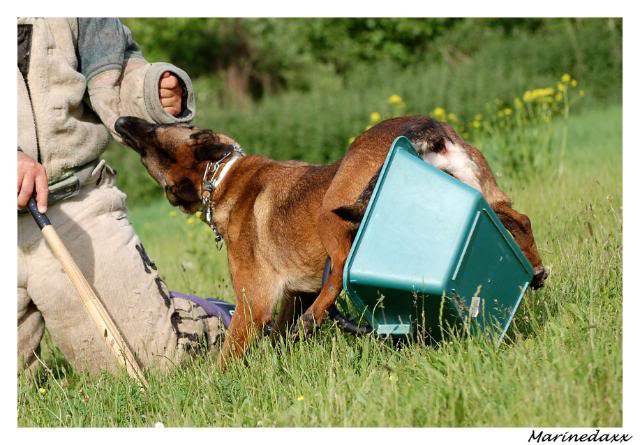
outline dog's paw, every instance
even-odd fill
[[[537,266],[534,271],[534,275],[531,283],[531,287],[535,290],[542,288],[544,285],[544,283],[549,274],[546,268],[542,266]]]
[[[318,328],[315,320],[311,314],[305,314],[301,317],[302,321],[302,329],[305,337],[309,337],[313,335]]]

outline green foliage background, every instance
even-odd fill
[[[194,78],[197,100],[196,125],[231,135],[250,153],[282,159],[298,159],[316,163],[330,162],[344,155],[350,137],[358,135],[368,123],[371,111],[381,111],[389,94],[399,94],[405,99],[407,114],[427,114],[436,107],[444,107],[466,120],[484,109],[486,104],[497,99],[508,101],[528,89],[555,84],[560,74],[567,72],[576,77],[587,94],[582,105],[620,103],[622,62],[621,46],[622,20],[615,19],[312,19],[135,18],[125,20],[149,61],[169,61],[185,69]],[[133,153],[114,143],[105,156],[120,173],[119,184],[128,195],[130,206],[152,202],[161,196],[161,190],[148,176]],[[480,146],[489,157],[500,158],[490,147]]]

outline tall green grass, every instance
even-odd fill
[[[149,372],[150,388],[143,394],[124,376],[91,377],[74,373],[50,344],[43,357],[48,369],[35,379],[20,378],[18,389],[18,424],[22,426],[151,426],[159,420],[168,426],[620,426],[622,421],[622,373],[621,340],[622,289],[621,248],[622,163],[620,106],[592,108],[569,118],[564,170],[560,172],[554,162],[536,168],[524,179],[503,176],[498,180],[514,200],[516,208],[530,216],[543,260],[551,274],[543,290],[527,293],[504,343],[498,349],[478,338],[453,339],[435,348],[412,342],[399,349],[377,337],[351,338],[327,323],[313,339],[294,342],[289,340],[273,345],[265,339],[252,348],[244,361],[234,363],[224,375],[215,369],[215,357],[202,357],[165,375]],[[171,289],[232,299],[224,252],[217,252],[205,225],[173,212],[168,203],[160,201],[144,207],[132,208],[129,216]],[[493,146],[489,139],[480,148]]]

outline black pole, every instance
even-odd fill
[[[45,214],[39,212],[37,206],[35,199],[32,196],[29,200],[27,207],[39,228],[42,230],[45,226],[52,224],[48,218]]]

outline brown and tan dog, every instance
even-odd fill
[[[410,116],[383,121],[360,135],[352,144],[344,158],[325,167],[294,161],[275,161],[259,156],[229,157],[237,143],[228,136],[184,125],[155,125],[133,117],[121,117],[116,123],[116,129],[126,143],[138,152],[149,173],[163,188],[170,203],[190,214],[203,209],[203,195],[210,196],[212,222],[227,244],[229,267],[238,304],[219,359],[221,366],[229,357],[242,355],[254,337],[270,321],[277,302],[283,302],[275,326],[276,332],[283,332],[301,312],[305,330],[309,332],[322,323],[342,289],[343,270],[358,224],[362,218],[373,186],[393,140],[400,135],[408,137],[424,160],[481,191],[496,213],[522,249],[536,271],[531,287],[541,287],[547,275],[539,257],[528,217],[512,209],[510,200],[499,188],[483,154],[460,138],[450,126],[423,116]],[[211,175],[212,165],[218,174],[216,187],[210,193],[202,179]],[[331,259],[332,267],[326,282],[322,287],[322,275],[327,256]]]

